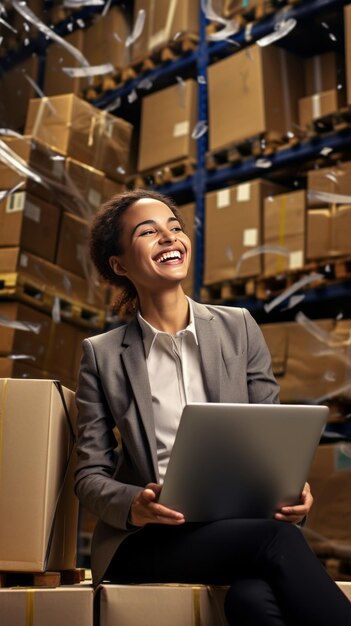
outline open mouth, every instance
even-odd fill
[[[163,252],[158,255],[154,257],[154,261],[159,264],[170,263],[177,263],[183,259],[183,253],[178,250],[171,250],[169,251]]]

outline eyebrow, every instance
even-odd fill
[[[133,228],[131,235],[132,236],[139,227],[146,224],[155,225],[156,223],[156,221],[151,219],[150,220],[146,220],[139,223]],[[179,222],[179,220],[174,216],[167,218],[167,223],[173,222],[174,221]]]

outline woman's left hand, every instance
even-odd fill
[[[283,506],[275,515],[275,519],[286,522],[297,523],[301,522],[306,516],[309,512],[312,506],[313,502],[313,496],[312,496],[309,483],[306,482],[300,497],[301,503],[297,505],[289,506]]]

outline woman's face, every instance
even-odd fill
[[[177,283],[186,277],[191,257],[191,244],[189,238],[183,231],[179,222],[169,207],[161,201],[148,198],[143,198],[134,203],[125,213],[122,218],[123,228],[121,239],[123,253],[119,256],[110,258],[110,264],[116,274],[126,276],[134,285],[140,295],[143,289],[151,290],[168,286],[173,283]]]

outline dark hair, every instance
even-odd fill
[[[117,256],[123,253],[122,246],[122,234],[123,230],[122,219],[125,212],[140,199],[148,198],[160,201],[167,205],[179,221],[183,228],[184,223],[178,208],[170,198],[155,191],[136,189],[115,195],[109,200],[103,204],[95,215],[91,225],[90,236],[90,252],[91,258],[98,272],[104,280],[118,289],[120,293],[113,307],[121,317],[128,317],[135,312],[137,304],[137,292],[132,282],[126,277],[116,275],[110,265],[109,260],[110,256]]]

